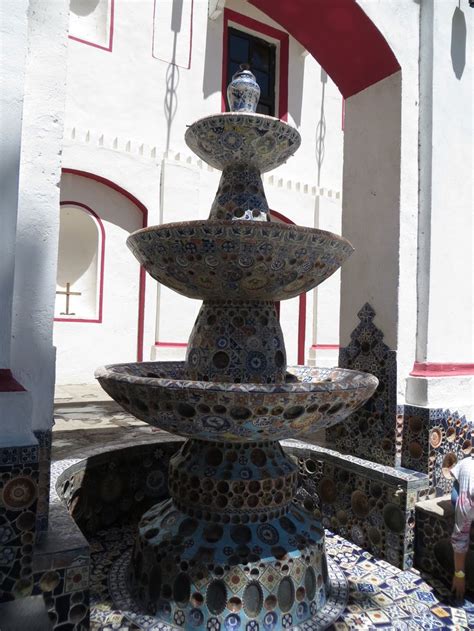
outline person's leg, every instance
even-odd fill
[[[453,577],[452,588],[458,600],[463,600],[465,592],[465,560],[469,545],[470,532],[471,524],[474,519],[474,507],[465,494],[458,498],[455,511],[455,523],[451,539],[454,552],[454,556],[455,572]]]

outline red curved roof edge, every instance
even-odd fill
[[[353,0],[250,0],[251,4],[262,11],[288,31],[321,65],[338,87],[344,98],[348,98],[400,70],[400,66],[393,52],[384,37],[358,4]]]

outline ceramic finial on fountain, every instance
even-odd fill
[[[260,88],[253,73],[251,72],[248,64],[241,64],[239,70],[233,75],[232,80],[229,84],[227,90],[227,96],[231,112],[246,112],[255,113],[260,97]]]

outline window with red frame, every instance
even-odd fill
[[[276,55],[276,45],[243,31],[229,27],[228,34],[227,77],[229,82],[234,74],[239,68],[240,64],[248,64],[256,78],[261,90],[260,100],[257,108],[257,112],[271,116],[275,116],[275,77]]]

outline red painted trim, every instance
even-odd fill
[[[306,332],[305,328],[306,324],[306,293],[302,293],[299,298],[299,304],[298,327],[298,357],[297,361],[299,365],[305,365],[305,344]]]
[[[191,67],[192,52],[193,38],[193,27],[194,5],[194,0],[191,1],[191,8],[190,31],[189,35],[190,41],[188,62],[187,66],[181,66],[183,65],[173,63],[170,59],[163,59],[154,55],[155,31],[155,24],[156,12],[157,0],[154,0],[153,15],[153,23],[152,46],[152,56],[153,58],[176,66],[185,69],[190,69]]]
[[[384,37],[355,0],[292,0],[275,2],[275,0],[250,0],[250,3],[265,13],[279,24],[309,51],[322,67],[326,70],[345,98],[350,97],[400,70],[400,66],[393,52]]]
[[[142,215],[142,227],[147,227],[148,223],[148,210],[145,205],[140,202],[136,197],[120,186],[110,180],[96,174],[80,170],[68,168],[64,168],[63,172],[94,180],[114,190],[129,199],[137,208]],[[138,316],[137,339],[137,361],[143,361],[144,332],[145,300],[146,278],[145,270],[141,267],[139,283]]]
[[[474,375],[474,363],[435,363],[427,362],[425,363],[415,362],[413,369],[410,373],[411,376],[422,377],[433,377]]]
[[[288,117],[288,78],[289,56],[289,37],[287,33],[234,11],[226,8],[224,12],[223,41],[222,70],[221,105],[221,111],[226,112],[226,96],[227,86],[231,78],[227,76],[227,48],[229,21],[235,24],[242,26],[259,34],[275,39],[279,42],[279,86],[278,117],[282,120],[287,121]]]
[[[85,204],[75,201],[62,201],[59,206],[75,206],[80,208],[91,215],[96,221],[98,223],[101,235],[100,253],[99,282],[99,302],[98,319],[67,318],[54,318],[55,322],[95,323],[102,323],[103,307],[104,270],[105,260],[105,244],[106,236],[104,227],[102,221],[97,213]]]
[[[109,52],[112,52],[113,47],[114,29],[115,5],[115,0],[110,0],[110,7],[109,30],[109,39],[108,46],[99,45],[99,44],[82,39],[72,35],[68,35],[69,39]]]
[[[155,346],[157,347],[168,348],[184,348],[188,346],[188,343],[182,342],[155,342]]]
[[[10,369],[0,369],[0,392],[15,392],[26,391],[26,389],[14,378]]]
[[[341,347],[337,344],[313,344],[310,348],[313,350],[337,350]]]

